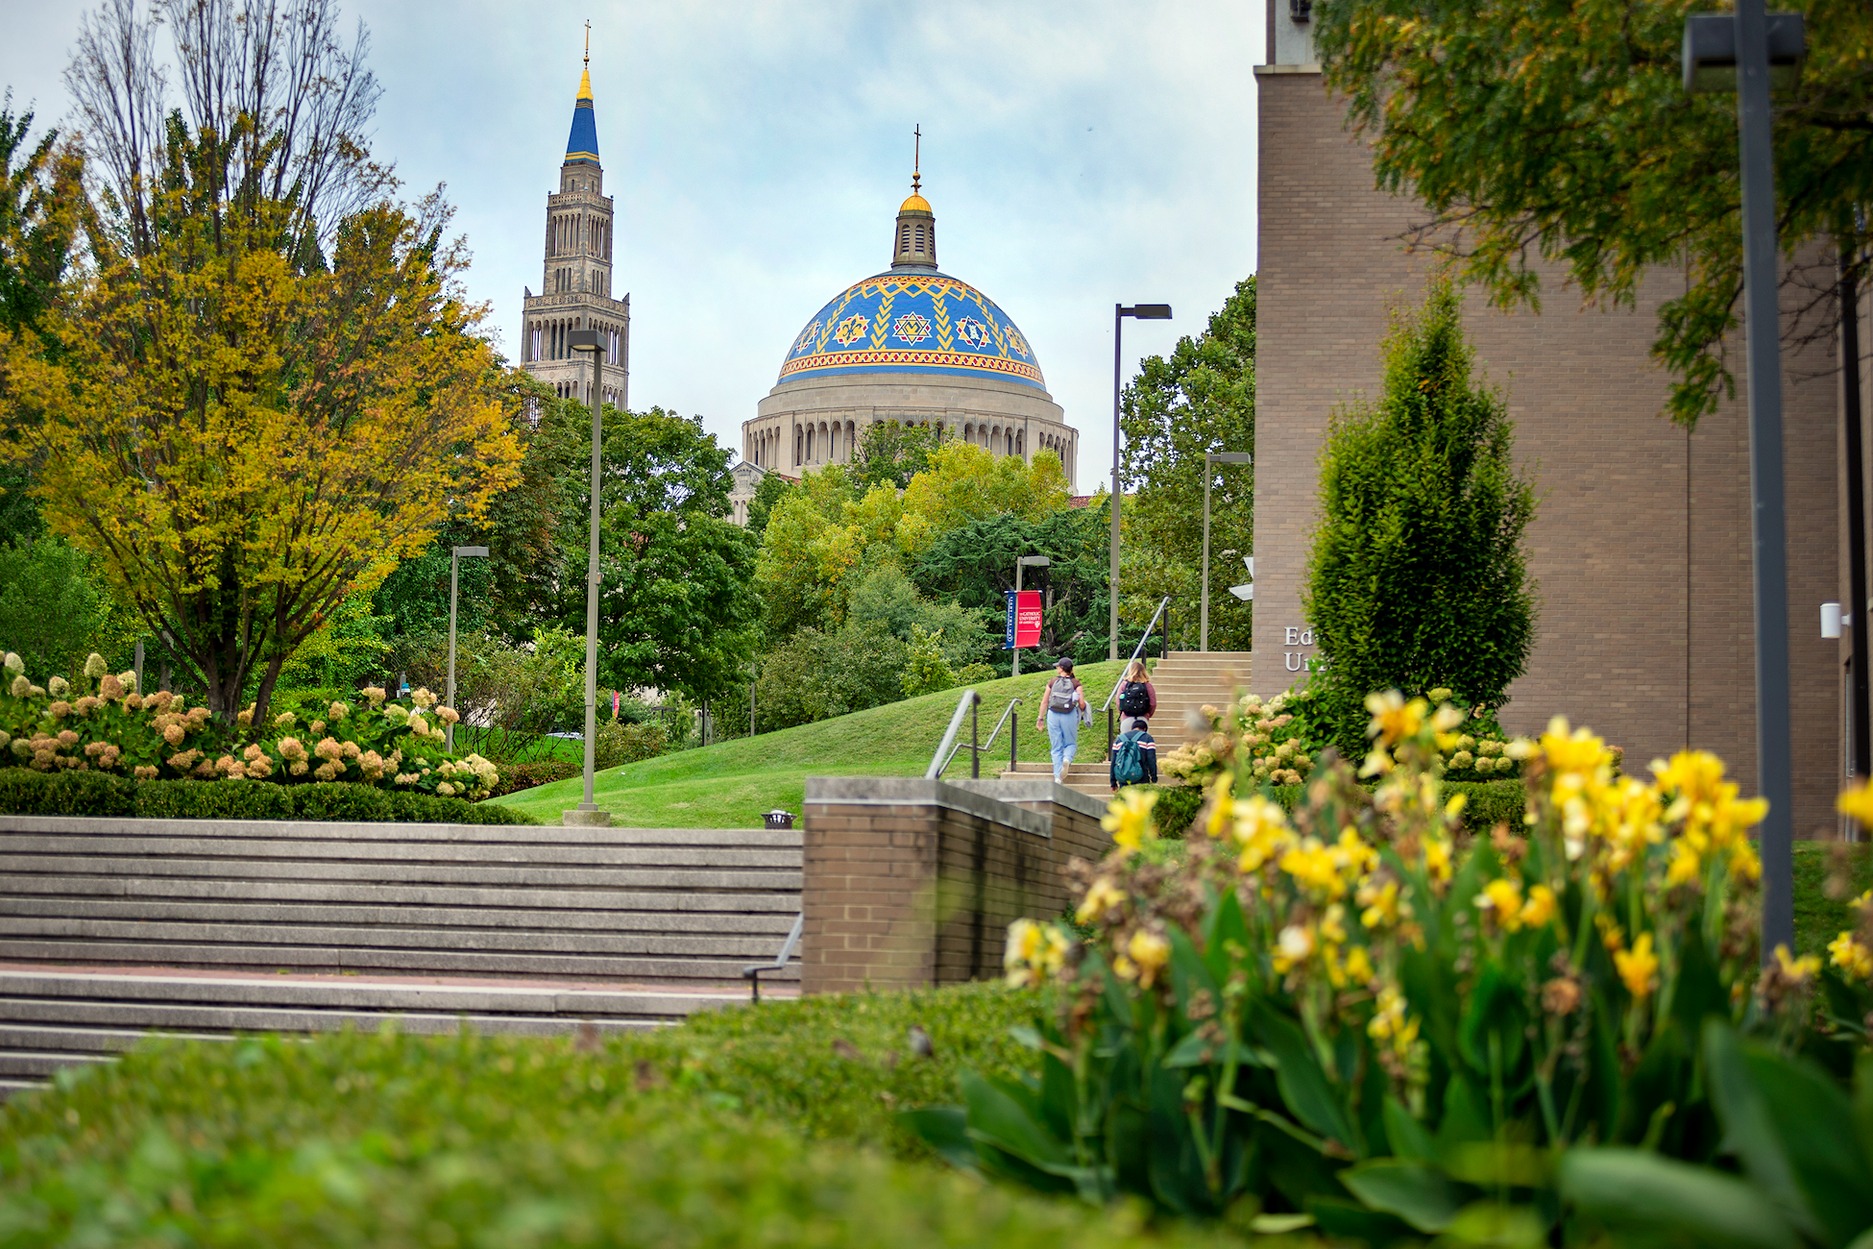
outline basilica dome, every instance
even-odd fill
[[[1032,344],[1002,309],[981,290],[936,268],[935,216],[914,175],[911,195],[899,206],[889,269],[852,283],[810,318],[788,346],[776,383],[744,428],[743,458],[756,468],[795,477],[810,469],[850,461],[867,427],[886,421],[937,428],[945,437],[971,442],[994,454],[1028,458],[1043,450],[1059,456],[1071,482],[1076,472],[1077,435],[1049,394]]]
[[[891,270],[856,282],[824,306],[797,335],[779,374],[778,383],[816,375],[904,373],[1003,378],[1045,391],[1044,380],[1028,341],[1003,310],[974,286],[938,271]]]

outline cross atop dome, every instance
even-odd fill
[[[920,159],[921,129],[919,124],[914,130],[914,164],[911,195],[900,205],[894,236],[891,269],[937,269],[933,210],[920,191]]]
[[[584,64],[568,140],[564,164],[589,164],[595,166],[600,165],[596,130],[594,104],[589,72],[589,60],[590,21],[586,22]]]

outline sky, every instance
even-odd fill
[[[474,259],[465,280],[471,297],[489,304],[488,333],[509,357],[517,355],[522,287],[540,290],[546,195],[556,186],[579,77],[585,20],[592,21],[591,73],[606,191],[616,199],[614,289],[632,297],[631,402],[695,415],[732,450],[802,325],[849,283],[887,267],[895,209],[910,187],[913,125],[923,128],[923,188],[938,218],[941,269],[979,287],[1015,320],[1035,348],[1050,391],[1082,436],[1077,488],[1088,493],[1111,471],[1112,304],[1171,302],[1172,322],[1126,322],[1125,371],[1198,331],[1255,263],[1254,65],[1262,58],[1263,6],[1241,0],[956,0],[916,5],[875,0],[589,0],[585,7],[495,0],[342,0],[345,18],[363,21],[382,91],[372,150],[395,165],[412,197],[443,183]],[[0,0],[0,83],[44,125],[63,121],[70,106],[61,75],[86,5],[75,0]]]

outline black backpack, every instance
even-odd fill
[[[1148,714],[1150,709],[1149,691],[1144,683],[1128,683],[1119,698],[1118,705],[1120,711],[1124,716],[1135,717]]]

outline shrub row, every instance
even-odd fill
[[[1466,798],[1460,821],[1464,830],[1472,834],[1486,833],[1498,823],[1506,823],[1514,831],[1522,831],[1527,801],[1524,783],[1519,778],[1484,782],[1444,781],[1440,788],[1446,798],[1461,794]],[[1301,802],[1305,792],[1305,786],[1292,785],[1273,788],[1270,792],[1275,800],[1285,811],[1292,813]]]
[[[424,794],[384,790],[343,782],[286,786],[250,781],[137,780],[96,772],[65,772],[46,774],[19,768],[0,768],[0,812],[31,815],[203,819],[257,819],[362,822],[398,822],[506,825],[535,823],[533,819],[513,809]]]
[[[894,1141],[896,1107],[953,1096],[961,1066],[1011,1071],[1026,1061],[1007,1028],[1030,1017],[1036,999],[989,985],[931,993],[860,995],[708,1013],[677,1029],[602,1040],[338,1033],[303,1044],[259,1037],[227,1043],[148,1042],[117,1064],[65,1075],[52,1092],[9,1104],[0,1138],[0,1244],[163,1243],[206,1245],[390,1244],[660,1246],[778,1245],[931,1247],[1069,1244],[1085,1249],[1240,1245],[1225,1232],[1177,1227],[1145,1232],[1135,1211],[1107,1211],[1030,1196],[858,1145]],[[930,1041],[928,1057],[910,1039],[913,1026]]]
[[[499,764],[499,779],[488,797],[496,797],[569,778],[581,774],[581,765],[559,759],[549,759],[531,762]]]

